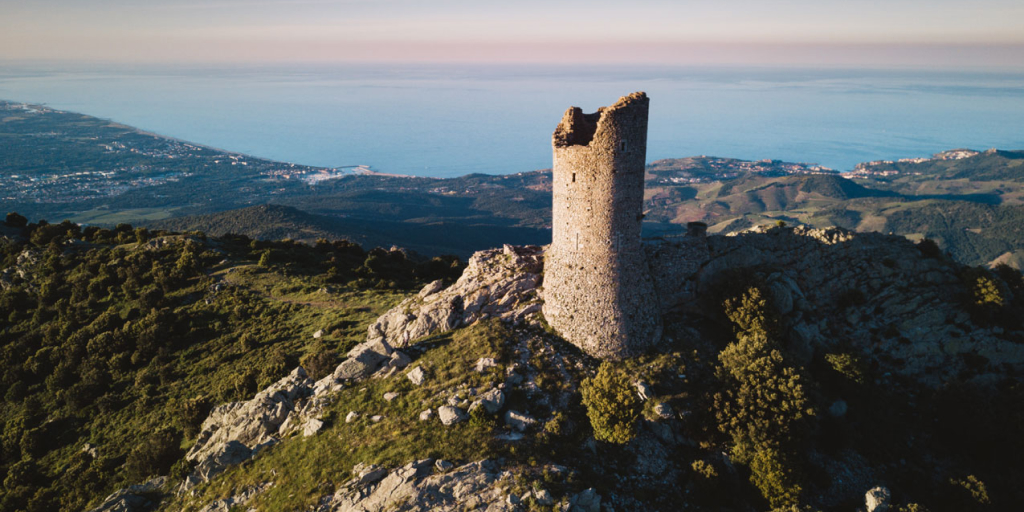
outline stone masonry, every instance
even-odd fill
[[[641,353],[658,341],[662,332],[659,304],[641,240],[641,231],[649,99],[642,91],[620,98],[613,106],[600,108],[595,114],[585,114],[577,107],[568,108],[553,135],[553,241],[545,256],[544,299],[543,313],[548,323],[567,340],[594,357],[618,359]]]

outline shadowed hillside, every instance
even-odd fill
[[[393,245],[398,240],[403,247],[425,255],[452,254],[466,258],[475,251],[507,243],[518,244],[546,244],[550,239],[550,232],[546,230],[520,227],[458,225],[448,222],[422,223],[369,220],[311,214],[289,206],[261,205],[218,213],[169,219],[150,223],[153,228],[177,231],[202,231],[211,235],[238,234],[265,240],[289,239],[311,243],[319,239],[337,240],[344,239],[369,247]]]

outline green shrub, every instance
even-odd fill
[[[736,297],[725,300],[724,307],[726,316],[734,325],[738,332],[760,331],[768,335],[775,335],[778,331],[779,320],[776,312],[769,302],[768,298],[759,287],[749,287],[741,297]]]
[[[965,478],[961,479],[950,479],[950,484],[965,490],[975,504],[988,505],[991,503],[985,484],[974,475],[969,475]]]
[[[941,256],[942,252],[937,243],[931,239],[925,238],[918,243],[917,247],[924,256],[930,258],[937,258]]]
[[[773,507],[795,505],[801,489],[793,477],[794,470],[788,454],[795,452],[795,444],[809,431],[806,419],[814,415],[799,369],[787,365],[777,339],[778,320],[758,287],[751,287],[740,297],[727,300],[723,304],[727,315],[739,333],[735,341],[726,346],[719,355],[719,366],[715,373],[725,388],[714,395],[713,407],[720,431],[728,435],[731,441],[730,449],[733,460],[750,465],[752,482]]]
[[[718,477],[718,473],[713,465],[703,460],[694,460],[691,465],[691,469],[698,475],[709,480]]]
[[[641,404],[624,372],[620,371],[614,363],[604,362],[600,366],[596,375],[584,380],[581,385],[582,400],[585,407],[597,440],[620,444],[627,443],[636,436],[638,421],[641,411]]]
[[[172,403],[173,410],[176,415],[175,422],[177,426],[181,429],[186,437],[191,438],[196,436],[199,432],[202,423],[206,418],[210,411],[211,405],[205,397],[176,400]]]
[[[785,462],[777,450],[770,448],[762,448],[757,451],[750,463],[751,481],[769,502],[772,508],[794,506],[798,504],[801,488],[796,482],[791,469],[792,465]]]
[[[863,365],[859,359],[855,355],[848,353],[834,353],[830,354],[826,354],[825,359],[834,370],[851,381],[860,384],[864,383],[864,374]]]
[[[300,363],[311,379],[318,380],[332,373],[337,365],[337,356],[335,352],[327,349],[321,344],[318,343],[312,352],[303,358]]]
[[[1000,307],[1004,305],[1004,298],[996,281],[990,277],[982,275],[976,278],[972,287],[972,291],[975,305],[982,306],[986,306],[990,305]]]
[[[762,332],[741,334],[738,341],[730,344],[719,355],[721,365],[720,376],[725,382],[727,388],[716,396],[715,407],[720,430],[732,437],[734,454],[740,462],[748,462],[755,451],[763,447],[787,443],[798,435],[801,422],[805,417],[813,415],[800,376],[794,368],[786,366],[781,353]]]
[[[159,475],[166,475],[174,463],[184,456],[180,446],[180,432],[168,429],[161,429],[151,434],[130,451],[125,463],[126,476],[130,482],[141,482],[152,476]]]
[[[18,228],[22,228],[26,227],[28,223],[28,219],[21,215],[16,212],[9,212],[6,216],[5,220],[5,224],[10,227]]]

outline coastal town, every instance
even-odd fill
[[[795,163],[769,159],[750,161],[701,155],[697,157],[659,160],[649,164],[647,170],[649,174],[654,176],[654,184],[696,184],[735,179],[751,174],[766,177],[776,177],[792,175],[841,175],[838,171],[813,163]]]
[[[895,160],[880,160],[858,163],[852,171],[842,174],[843,177],[851,179],[868,179],[891,178],[897,176],[914,175],[921,175],[921,173],[912,170],[914,165],[937,161],[961,160],[982,154],[978,151],[960,148],[937,153],[931,157],[906,158]],[[994,148],[985,152],[987,153],[994,152]]]
[[[7,148],[5,139],[0,136],[0,200],[45,203],[70,203],[116,196],[135,190],[162,186],[194,176],[227,173],[234,176],[269,182],[293,182],[311,185],[348,175],[373,172],[366,165],[326,168],[279,162],[219,150],[141,131],[124,125],[37,105],[0,101],[0,127],[19,132],[19,145]],[[37,150],[49,156],[45,159],[36,158],[30,162],[19,158],[31,150]],[[21,130],[26,125],[32,126],[30,131]]]

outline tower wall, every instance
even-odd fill
[[[544,300],[543,311],[546,319],[564,338],[593,356],[605,358],[619,358],[638,354],[659,340],[662,328],[658,303],[641,244],[641,231],[649,99],[645,93],[639,92],[620,98],[618,102],[593,114],[585,114],[577,107],[568,109],[553,136],[553,241],[545,257]]]

